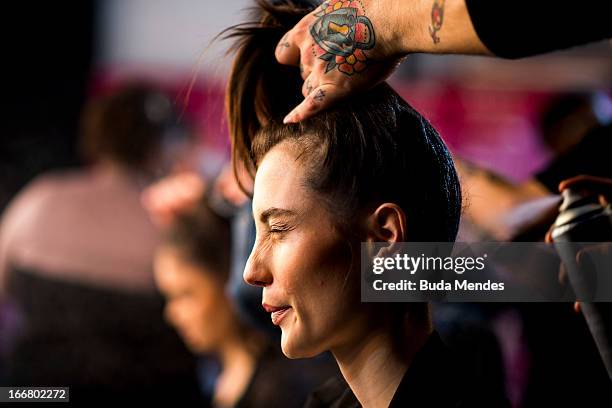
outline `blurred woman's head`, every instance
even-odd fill
[[[163,93],[150,86],[142,84],[131,84],[123,87],[109,94],[90,101],[85,108],[82,120],[81,139],[81,150],[84,157],[88,162],[109,162],[127,169],[144,173],[162,174],[168,171],[172,161],[177,159],[179,155],[168,150],[176,150],[188,140],[187,133],[179,124],[171,102]]]
[[[196,208],[178,217],[168,232],[163,243],[159,248],[154,259],[154,267],[156,283],[167,300],[165,312],[167,321],[174,326],[190,348],[195,352],[200,353],[217,351],[224,339],[236,333],[238,326],[231,303],[224,291],[229,272],[230,227],[228,221],[214,214],[207,204],[203,200]]]
[[[283,125],[282,118],[302,99],[299,69],[277,65],[274,55],[275,46],[284,33],[308,11],[289,6],[272,6],[260,1],[261,15],[257,23],[234,27],[231,35],[238,38],[236,56],[227,95],[234,161],[241,163],[254,172],[253,211],[257,228],[257,239],[245,271],[245,278],[249,283],[263,286],[263,301],[282,330],[282,349],[288,357],[312,356],[325,350],[337,348],[363,337],[377,325],[401,318],[415,323],[414,327],[429,328],[429,317],[427,304],[377,307],[360,302],[359,254],[360,242],[453,241],[457,233],[461,203],[459,184],[450,154],[435,129],[385,83],[299,124]],[[381,308],[389,312],[381,316]]]

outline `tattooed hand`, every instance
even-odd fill
[[[386,79],[394,70],[405,55],[415,52],[484,54],[489,53],[476,35],[463,0],[326,0],[315,10],[304,18],[282,38],[276,49],[276,58],[282,64],[299,66],[304,83],[302,90],[305,100],[287,115],[285,123],[298,122],[323,110],[354,92],[367,89]]]
[[[346,96],[351,92],[370,87],[385,79],[397,65],[401,57],[399,46],[394,44],[396,33],[389,25],[393,18],[393,8],[389,5],[397,3],[393,1],[367,0],[327,0],[284,36],[276,50],[276,57],[280,63],[299,66],[301,74],[305,82],[302,90],[305,100],[284,119],[286,123],[299,121],[328,107],[335,101]]]

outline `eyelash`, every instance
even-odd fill
[[[289,226],[285,225],[271,225],[269,229],[269,233],[274,235],[275,234],[281,234],[290,231],[291,229]]]

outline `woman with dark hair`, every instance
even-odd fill
[[[460,187],[451,156],[436,130],[385,83],[298,124],[283,124],[283,118],[303,96],[299,69],[278,65],[274,56],[276,46],[283,34],[313,7],[297,8],[292,3],[271,5],[259,0],[257,21],[230,28],[227,37],[236,38],[236,54],[227,92],[227,101],[235,165],[245,165],[254,177],[253,212],[257,228],[257,238],[244,273],[246,282],[263,287],[263,306],[282,331],[281,346],[285,355],[291,358],[311,357],[330,349],[346,382],[332,382],[311,396],[310,406],[362,406],[370,407],[403,406],[475,406],[463,393],[460,376],[453,368],[451,356],[432,327],[428,303],[385,304],[360,302],[359,252],[360,242],[387,242],[392,249],[394,243],[405,241],[455,241],[461,210]],[[499,406],[489,401],[487,406]]]
[[[300,375],[306,365],[285,359],[265,333],[245,323],[237,313],[236,306],[225,290],[229,278],[230,262],[230,222],[216,214],[208,203],[208,197],[202,197],[190,208],[184,208],[177,215],[166,232],[164,240],[156,252],[154,267],[157,286],[166,298],[165,315],[167,321],[175,327],[192,352],[209,358],[203,359],[200,374],[205,401],[215,407],[298,407],[304,404],[311,387],[319,384],[321,374],[328,374],[330,370],[321,371],[322,366],[309,365],[308,375]]]

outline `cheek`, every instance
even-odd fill
[[[190,295],[179,300],[175,300],[167,305],[167,317],[174,325],[184,329],[195,330],[199,330],[203,327],[210,325],[215,315],[213,302],[201,293],[200,295]]]
[[[347,243],[334,233],[325,234],[313,232],[298,234],[292,240],[280,245],[274,255],[275,264],[274,268],[279,272],[275,278],[296,304],[302,314],[326,312],[322,309],[337,309],[336,305],[346,302],[352,287],[353,276],[351,274],[351,251]]]
[[[206,327],[215,326],[219,318],[219,311],[222,305],[222,300],[220,294],[223,294],[220,288],[220,293],[216,293],[212,291],[208,291],[198,294],[198,296],[193,299],[194,303],[193,310],[194,314],[201,325]]]

